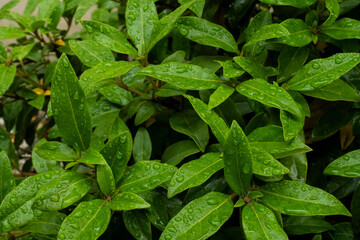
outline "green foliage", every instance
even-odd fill
[[[7,0],[1,3],[0,19],[12,22],[0,28],[0,239],[115,239],[121,234],[123,239],[151,240],[245,239],[252,240],[277,239],[356,239],[360,238],[360,30],[360,0],[251,0],[216,1],[208,0]],[[15,12],[14,7],[22,2],[26,5],[23,13]],[[73,33],[74,21],[80,31]]]

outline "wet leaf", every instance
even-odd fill
[[[54,141],[44,141],[44,142],[37,146],[35,153],[41,158],[46,160],[57,161],[72,161],[76,160],[77,156],[75,151],[67,145],[63,143]]]
[[[8,67],[3,64],[1,64],[0,67],[0,96],[1,96],[5,93],[12,83],[14,79],[16,71],[16,69],[15,65],[12,65]]]
[[[173,144],[166,148],[163,154],[162,158],[162,162],[164,162],[168,164],[176,166],[177,165],[185,158],[196,153],[200,152],[199,148],[193,141],[189,140],[183,140]]]
[[[332,24],[330,26],[326,26],[322,27],[322,33],[323,33],[333,38],[338,40],[349,39],[360,39],[360,34],[358,30],[360,26],[360,21],[354,19],[348,18],[341,18],[340,20],[336,21]]]
[[[5,197],[15,186],[15,180],[12,172],[12,168],[10,160],[4,150],[1,150],[0,153],[0,203],[2,202]]]
[[[307,47],[298,48],[290,47],[284,47],[281,51],[278,60],[279,65],[279,69],[278,82],[280,83],[285,81],[289,79],[299,71],[306,61],[309,53],[309,48]]]
[[[152,144],[151,141],[150,136],[146,129],[141,127],[142,128],[139,128],[135,136],[134,140],[133,153],[133,157],[136,163],[137,162],[145,160],[150,160],[152,148]]]
[[[285,221],[284,226],[286,230],[287,233],[291,235],[300,235],[312,233],[321,233],[329,230],[333,230],[334,229],[331,224],[324,220],[323,217],[303,217],[291,216]]]
[[[227,85],[222,85],[218,87],[210,97],[209,101],[208,108],[211,109],[219,105],[229,98],[234,92],[235,90],[236,89]]]
[[[262,2],[268,4],[276,5],[280,5],[291,6],[299,8],[304,8],[309,6],[315,3],[317,1],[315,0],[305,0],[301,1],[295,0],[259,0]]]
[[[103,165],[98,165],[96,168],[96,175],[98,184],[101,191],[101,192],[105,194],[105,196],[109,196],[115,189],[115,182],[113,174],[111,169],[109,165],[107,163]]]
[[[133,193],[126,192],[122,192],[117,195],[113,198],[109,204],[109,206],[112,210],[121,211],[126,210],[141,209],[150,207],[150,203],[149,205],[144,199],[137,195]]]
[[[267,79],[267,77],[277,75],[277,73],[276,69],[269,67],[264,67],[264,66],[249,58],[245,57],[234,57],[234,61],[245,71],[249,73],[252,77],[256,78]]]
[[[346,177],[359,177],[360,175],[360,161],[359,163],[360,150],[356,150],[346,154],[330,163],[324,170],[324,174],[331,175],[336,175]]]

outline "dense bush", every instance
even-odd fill
[[[261,240],[266,239],[326,239],[345,240],[356,239],[360,232],[360,189],[358,185],[360,174],[360,78],[360,0],[354,0],[169,0],[62,0],[28,0],[23,15],[12,10],[21,0],[10,0],[0,9],[0,19],[7,19],[17,26],[0,26],[0,40],[16,39],[6,46],[0,43],[0,203],[0,239],[160,239],[164,240],[233,239]],[[70,34],[71,24],[81,24],[83,31]],[[90,21],[81,19],[94,5]],[[58,27],[61,20],[69,26],[65,30]]]

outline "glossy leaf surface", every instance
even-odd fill
[[[169,185],[168,192],[168,197],[170,198],[183,191],[189,188],[201,185],[203,183],[208,179],[216,172],[223,168],[224,164],[221,158],[219,153],[209,153],[204,155],[197,160],[194,160],[184,164],[179,168],[172,178]]]
[[[57,63],[51,90],[52,109],[55,120],[62,138],[76,149],[86,150],[90,145],[91,133],[91,122],[89,109],[87,104],[85,101],[85,95],[79,84],[75,73],[71,66],[69,61],[65,54],[63,54]]]
[[[335,197],[321,189],[296,181],[291,181],[286,180],[279,182],[267,184],[260,188],[261,192],[265,195],[262,199],[264,203],[276,210],[286,215],[303,216],[328,215],[340,215],[351,216],[351,215],[344,205]]]
[[[129,169],[121,180],[119,190],[123,192],[127,192],[136,193],[144,192],[150,190],[171,179],[171,178],[176,171],[176,167],[167,164],[150,161],[139,161]]]
[[[96,169],[96,172],[97,180],[100,190],[107,196],[108,196],[114,191],[115,187],[115,180],[111,169],[108,164],[104,164],[106,165],[98,165]]]
[[[333,230],[333,229],[332,225],[323,219],[323,217],[317,217],[319,216],[311,217],[303,217],[291,216],[286,220],[284,224],[285,226],[286,232],[291,235],[300,235],[312,233],[321,233],[328,230]]]
[[[149,205],[144,199],[137,195],[133,193],[127,192],[122,192],[114,197],[109,204],[109,207],[113,210],[120,211],[125,210],[129,210],[146,208],[150,207],[150,203]]]
[[[280,37],[287,36],[291,33],[285,27],[280,24],[270,24],[262,27],[252,35],[251,39],[247,42],[245,46],[257,43],[257,42],[266,40],[274,38],[278,38]]]
[[[284,47],[281,51],[278,60],[279,65],[279,69],[278,82],[283,82],[289,79],[294,75],[295,75],[298,70],[300,70],[304,63],[305,63],[309,53],[309,48],[305,47],[301,48],[288,47]]]
[[[136,162],[138,162],[144,160],[150,160],[152,148],[151,140],[149,134],[145,128],[139,128],[139,129],[135,136],[134,140],[133,153],[133,157]]]
[[[245,234],[247,238],[252,240],[279,239],[288,239],[287,235],[283,230],[278,223],[276,218],[272,211],[265,206],[256,202],[252,202],[246,206],[242,211],[242,221]]]
[[[161,236],[159,240],[171,239],[175,240],[186,239],[206,239],[212,235],[226,222],[233,212],[233,204],[230,198],[226,195],[217,192],[213,192],[195,200],[183,207],[177,215],[171,219]]]
[[[342,18],[331,25],[329,26],[325,26],[322,28],[322,32],[327,35],[333,38],[338,40],[347,39],[360,39],[360,34],[358,30],[360,26],[360,21],[354,19],[348,18]]]
[[[144,68],[138,72],[138,74],[150,76],[171,84],[182,89],[195,90],[214,89],[220,86],[220,80],[215,74],[208,70],[195,65],[175,62],[172,62],[159,65],[154,65]]]
[[[11,163],[9,158],[4,150],[0,151],[0,204],[8,193],[15,187],[15,180],[12,171]]]
[[[218,87],[210,97],[209,101],[208,108],[211,109],[219,105],[227,99],[233,94],[235,90],[234,88],[227,85],[222,85]]]
[[[251,151],[253,156],[252,165],[253,173],[258,175],[265,176],[270,176],[268,177],[286,174],[290,171],[286,168],[269,153],[255,147],[251,147]]]
[[[315,3],[317,1],[315,0],[305,0],[301,1],[293,0],[260,0],[261,2],[274,5],[284,5],[291,6],[299,8],[302,8],[307,7]]]
[[[336,159],[327,166],[324,171],[324,174],[332,175],[336,175],[346,177],[359,177],[360,175],[360,163],[359,158],[360,154],[360,150],[356,150],[346,154],[341,157]]]
[[[168,164],[176,166],[177,165],[185,158],[196,153],[200,152],[199,148],[193,141],[189,140],[182,140],[171,145],[167,148],[166,148],[162,157],[162,162],[164,162]]]
[[[286,36],[282,36],[280,37],[276,40],[274,41],[284,43],[290,46],[297,47],[302,47],[307,45],[312,41],[312,37],[311,28],[307,25],[306,25],[304,21],[300,19],[288,19],[282,22],[281,21],[281,25],[289,31],[289,34]]]
[[[264,67],[264,66],[249,58],[245,57],[234,57],[234,61],[244,70],[249,73],[252,77],[256,78],[267,79],[267,77],[276,75],[277,74],[276,70],[270,67]]]
[[[74,161],[77,157],[76,152],[71,148],[67,145],[63,143],[55,141],[46,141],[40,145],[37,146],[36,150],[36,154],[40,157],[47,160],[60,161]]]
[[[3,64],[1,64],[0,67],[0,96],[1,96],[5,93],[12,83],[14,79],[16,71],[16,67],[13,65],[8,67]]]

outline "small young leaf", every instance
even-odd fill
[[[288,19],[282,22],[281,21],[281,25],[286,28],[289,32],[288,36],[283,36],[275,40],[275,42],[279,42],[284,43],[290,46],[297,47],[302,47],[308,45],[312,40],[312,34],[311,29],[303,20],[299,19]]]
[[[172,239],[182,240],[191,239],[206,239],[218,231],[221,226],[229,219],[233,211],[233,204],[231,199],[226,195],[216,192],[211,192],[200,198],[194,200],[181,209],[177,215],[171,219],[159,239],[161,240]]]
[[[360,39],[360,33],[358,29],[359,29],[360,25],[360,21],[350,18],[342,18],[331,25],[322,27],[322,33],[323,33],[333,38],[338,40],[349,39]]]
[[[197,0],[193,5],[188,8],[193,11],[198,17],[201,17],[202,15],[205,4],[206,1],[204,0]],[[192,0],[178,0],[178,1],[180,4],[184,4]]]
[[[83,239],[95,240],[106,230],[111,218],[111,212],[110,208],[106,205],[104,200],[98,199],[86,202],[82,202],[77,206],[73,212],[72,211],[63,222],[59,231],[58,236],[58,240]]]
[[[287,233],[291,235],[300,235],[312,233],[321,233],[325,231],[332,230],[334,229],[332,225],[323,219],[323,217],[305,217],[291,216],[285,221],[284,226],[286,230]]]
[[[189,140],[182,140],[171,145],[165,150],[161,160],[166,163],[172,165],[176,166],[177,165],[185,158],[196,153],[200,152],[199,148],[193,141]]]
[[[156,106],[157,106],[156,103],[149,101],[147,101],[141,105],[136,114],[134,122],[135,126],[137,126],[145,122],[146,121],[158,110]]]
[[[102,45],[116,52],[120,53],[127,54],[135,58],[137,57],[137,52],[135,48],[127,41],[126,36],[122,32],[115,28],[109,25],[102,23],[94,21],[81,21],[84,28],[88,33],[92,39],[96,41]]]
[[[205,69],[195,65],[175,62],[163,63],[165,64],[155,65],[149,66],[138,71],[137,74],[145,75],[156,78],[163,81],[171,84],[182,89],[195,90],[214,89],[221,85],[219,78],[213,73],[209,70]]]
[[[177,168],[171,165],[158,163],[153,161],[140,161],[135,164],[126,172],[124,176],[121,180],[119,189],[121,192],[125,192],[138,193],[143,192],[154,189],[154,188],[171,179],[172,175],[176,172]]]
[[[237,64],[230,60],[229,60],[222,62],[223,61],[218,61],[216,62],[220,63],[223,68],[223,73],[224,77],[228,79],[233,78],[239,77],[245,73],[245,71],[240,68]]]
[[[113,174],[111,169],[109,165],[107,163],[103,165],[98,165],[96,168],[96,172],[97,180],[100,190],[107,196],[108,196],[114,191],[115,187],[115,182]]]
[[[68,59],[64,53],[58,61],[52,83],[51,93],[52,107],[55,120],[62,138],[76,149],[81,150],[85,150],[89,147],[91,138],[91,123],[90,112],[87,104],[85,101],[85,96],[78,82],[77,77]]]
[[[283,230],[278,223],[276,218],[273,212],[265,206],[255,202],[253,202],[244,207],[241,213],[242,217],[242,222],[245,234],[247,239],[261,240],[279,239],[283,240],[287,240],[288,238],[286,234]]]
[[[340,12],[340,8],[339,3],[337,0],[326,0],[325,3],[325,5],[329,12],[329,16],[327,20],[323,23],[323,26],[328,26],[334,23],[338,17]]]
[[[359,63],[360,63],[360,53],[339,53],[324,59],[316,59],[311,61],[302,68],[288,83],[287,88],[291,90],[304,91],[308,91],[321,88],[328,85],[349,71]]]
[[[100,86],[104,85],[108,81],[103,81],[106,79],[114,78],[118,76],[121,76],[127,73],[131,69],[139,65],[138,62],[116,61],[118,62],[113,62],[109,63],[105,62],[101,62],[94,67],[83,72],[80,78],[79,82],[86,96],[91,94],[91,93],[96,91]]]
[[[168,192],[168,197],[170,198],[183,191],[192,187],[199,186],[212,176],[216,172],[223,168],[224,165],[219,153],[209,153],[204,155],[197,160],[194,160],[184,164],[180,167],[172,178],[169,185]]]
[[[241,128],[236,121],[233,121],[228,136],[224,145],[223,159],[224,161],[224,171],[226,180],[234,192],[241,196],[245,196],[246,195],[251,184],[252,174],[252,164],[253,158],[247,137],[246,136]]]
[[[286,90],[278,86],[269,84],[268,82],[262,79],[253,79],[241,83],[237,86],[236,90],[241,94],[249,98],[260,102],[268,106],[273,107],[290,112],[291,113],[298,116],[303,116],[302,110]]]
[[[199,116],[193,111],[190,110],[179,113],[176,113],[170,117],[169,122],[172,129],[181,133],[185,134],[193,139],[194,141],[198,146],[202,152],[204,152],[209,140],[209,134],[207,124],[203,122]]]
[[[113,53],[110,50],[96,42],[92,40],[88,40],[80,41],[70,40],[69,43],[70,48],[81,61],[83,64],[89,67],[94,67],[100,62],[114,62],[115,60]]]
[[[184,97],[188,99],[195,110],[203,121],[208,124],[212,131],[215,136],[221,144],[224,144],[227,137],[227,136],[229,129],[224,120],[217,115],[213,110],[209,110],[207,105],[203,102],[200,100],[189,95],[184,95]]]
[[[283,175],[289,173],[289,169],[285,167],[272,156],[271,154],[264,151],[255,147],[251,146],[251,151],[253,156],[253,160],[252,164],[253,168],[253,173],[262,176],[270,177],[278,175]]]
[[[306,61],[308,57],[309,52],[309,48],[307,47],[298,48],[290,47],[284,47],[281,51],[278,60],[279,65],[279,69],[278,82],[281,83],[286,81],[296,74],[297,71],[299,71]]]
[[[304,115],[300,116],[298,116],[282,110],[280,110],[280,118],[283,128],[284,140],[287,141],[291,140],[292,139],[296,136],[298,135],[298,134],[303,128],[305,120],[305,116]]]
[[[126,5],[126,13],[125,11],[126,19],[126,25],[128,33],[130,38],[134,43],[138,50],[139,56],[143,56],[145,53],[151,38],[151,35],[156,23],[158,22],[158,16],[157,12],[156,7],[153,0],[129,0]]]
[[[77,157],[76,152],[71,148],[67,145],[63,143],[54,141],[45,141],[39,145],[38,145],[36,149],[36,154],[40,157],[47,160],[58,161],[74,161]]]
[[[134,139],[133,152],[133,157],[136,163],[137,162],[145,160],[150,160],[152,148],[152,144],[151,141],[150,136],[146,129],[141,127],[142,128],[139,128],[136,134]]]
[[[153,29],[150,42],[147,49],[146,53],[149,53],[150,51],[155,45],[157,43],[162,39],[168,34],[172,31],[171,30],[175,27],[177,21],[184,12],[196,2],[199,0],[190,0],[179,7],[175,10],[169,14],[160,19],[155,25],[154,29]]]
[[[177,27],[180,33],[186,38],[193,41],[197,42],[197,43],[214,47],[221,48],[229,52],[239,53],[239,51],[235,40],[231,33],[227,30],[219,25],[210,22],[204,19],[196,17],[181,17],[177,22]]]
[[[257,78],[267,79],[267,77],[277,75],[277,71],[273,68],[269,67],[265,67],[262,65],[251,59],[246,57],[242,57],[238,56],[239,57],[234,57],[234,61],[244,70],[249,73],[252,77]]]
[[[91,179],[85,175],[74,172],[66,172],[59,177],[52,181],[43,188],[38,191],[34,200],[33,208],[45,211],[57,211],[67,207],[79,200],[89,191],[93,183]]]
[[[311,90],[313,91],[307,91],[301,92],[305,95],[310,96],[316,98],[323,99],[329,101],[348,101],[359,102],[360,100],[360,96],[358,92],[353,88],[343,81],[339,79],[334,81],[328,85],[319,89]]]
[[[114,197],[109,204],[109,206],[112,210],[121,211],[126,210],[141,209],[150,207],[150,203],[149,205],[144,199],[137,195],[133,193],[127,192],[122,192]]]
[[[0,153],[0,204],[8,193],[15,187],[15,180],[12,171],[11,163],[9,158],[4,150],[1,150]]]
[[[208,105],[208,108],[211,109],[221,104],[222,103],[232,95],[235,90],[236,89],[227,85],[222,85],[218,87],[210,97]]]
[[[113,83],[109,83],[111,84],[106,84],[100,87],[98,90],[105,98],[111,102],[112,102],[119,105],[124,106],[131,102],[133,98],[131,92],[122,88],[119,86]]]
[[[131,156],[132,148],[132,138],[130,132],[122,132],[119,136],[108,142],[102,150],[101,153],[111,168],[114,176],[115,182],[117,183],[124,173],[128,162]]]
[[[315,0],[304,0],[300,1],[296,0],[259,0],[262,2],[267,4],[278,5],[292,6],[298,8],[304,8],[309,6],[315,3],[317,1]]]
[[[106,160],[104,158],[99,152],[95,150],[90,149],[85,152],[82,153],[81,158],[76,161],[80,163],[91,164],[95,164],[104,165],[106,164]]]
[[[259,189],[265,195],[262,199],[263,202],[275,210],[287,215],[302,216],[329,215],[340,215],[351,216],[350,212],[346,208],[337,198],[323,190],[297,181],[293,181],[283,180],[284,181],[266,184]]]
[[[324,170],[324,174],[332,175],[336,175],[346,177],[359,177],[360,175],[360,161],[359,163],[360,150],[356,150],[346,154],[330,163]]]
[[[9,66],[9,67],[4,64],[1,64],[0,67],[0,96],[1,96],[5,93],[12,83],[14,79],[16,72],[16,66],[14,65]]]

